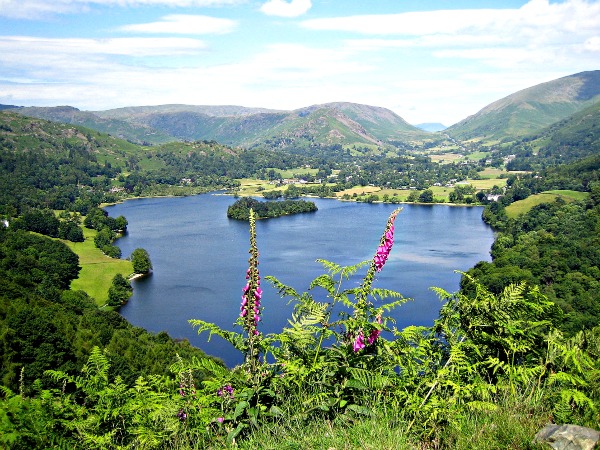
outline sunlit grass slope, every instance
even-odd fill
[[[589,193],[567,190],[553,190],[530,196],[528,198],[513,203],[506,208],[506,213],[509,218],[515,218],[527,212],[537,205],[544,203],[549,203],[553,202],[557,199],[560,198],[567,202],[584,199]]]
[[[113,259],[103,254],[94,244],[94,237],[97,231],[84,228],[85,241],[77,243],[68,241],[64,241],[79,257],[81,269],[78,278],[72,281],[71,285],[71,289],[76,290],[82,290],[95,299],[96,303],[100,306],[106,305],[108,298],[108,291],[115,275],[119,273],[126,277],[130,276],[133,272],[133,267],[131,261],[120,259]]]

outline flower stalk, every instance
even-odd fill
[[[357,313],[363,315],[367,304],[367,297],[371,289],[375,274],[381,271],[387,260],[391,251],[394,241],[394,232],[395,228],[394,224],[396,217],[403,208],[398,208],[393,211],[389,217],[383,234],[380,240],[380,243],[372,260],[362,284],[357,305]]]
[[[360,323],[358,330],[354,329],[352,341],[352,349],[356,353],[365,348],[365,346],[374,344],[378,338],[381,332],[380,326],[375,326],[372,324],[367,324],[368,318],[367,310],[369,305],[367,299],[370,293],[375,274],[381,271],[389,257],[394,241],[394,234],[395,228],[394,224],[396,217],[403,208],[398,208],[392,212],[388,219],[385,229],[381,237],[380,242],[361,286],[357,294],[357,300],[355,308],[355,319]],[[377,322],[381,325],[381,316],[377,315]]]
[[[259,254],[256,242],[256,220],[254,212],[251,208],[249,217],[250,227],[250,257],[248,261],[249,265],[246,275],[247,282],[243,289],[242,300],[240,311],[240,318],[243,328],[247,335],[247,347],[245,357],[245,362],[249,364],[251,372],[254,372],[258,363],[259,353],[258,342],[260,335],[258,328],[258,324],[260,320],[262,291],[260,284],[260,276],[258,268],[258,258]]]

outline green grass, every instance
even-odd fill
[[[449,416],[450,422],[445,427],[434,429],[432,433],[422,434],[418,423],[413,423],[412,429],[408,430],[411,421],[405,418],[401,408],[385,411],[382,405],[371,405],[371,416],[360,416],[346,421],[336,420],[314,419],[307,423],[292,410],[293,399],[290,399],[290,411],[275,423],[263,426],[253,431],[249,436],[233,445],[227,445],[224,439],[206,447],[210,450],[223,448],[279,450],[328,449],[351,450],[357,449],[384,450],[427,450],[431,449],[478,450],[520,449],[543,450],[547,446],[533,443],[535,434],[546,424],[551,413],[546,407],[527,398],[521,398],[518,394],[511,398],[499,399],[494,410],[484,410],[480,411],[457,408],[456,414]]]
[[[530,196],[526,199],[517,201],[506,207],[506,215],[510,218],[515,218],[526,213],[534,207],[543,203],[551,203],[560,198],[568,202],[579,200],[586,198],[588,194],[584,192],[573,191],[569,190],[553,190]]]
[[[444,164],[448,164],[459,161],[460,160],[464,158],[464,155],[455,153],[445,153],[443,154],[432,154],[428,155],[432,161],[432,162],[436,162]]]
[[[547,193],[558,195],[562,197],[567,197],[572,199],[578,201],[586,199],[589,195],[589,193],[585,192],[569,190],[549,190],[551,191],[547,191]]]
[[[479,175],[483,178],[488,179],[492,179],[492,178],[496,179],[500,178],[498,177],[503,174],[505,175],[509,174],[505,170],[492,167],[487,167],[481,172],[479,172]]]
[[[485,178],[478,180],[468,180],[477,190],[489,190],[495,185],[499,187],[502,187],[506,185],[506,179],[496,178]]]
[[[316,175],[318,169],[307,168],[301,167],[289,169],[286,170],[274,169],[276,173],[278,173],[280,177],[285,178],[292,178],[296,175]]]
[[[466,158],[469,160],[478,161],[486,158],[490,156],[491,155],[487,152],[477,151],[479,152],[474,152],[467,155]]]
[[[71,289],[84,291],[93,298],[98,306],[104,306],[108,299],[108,291],[116,274],[120,273],[127,278],[133,273],[133,267],[131,261],[110,258],[102,253],[94,244],[94,237],[97,231],[83,228],[85,240],[84,242],[76,243],[68,241],[64,241],[69,248],[78,255],[81,268],[78,278],[72,281],[71,285]]]

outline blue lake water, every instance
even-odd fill
[[[113,218],[123,214],[129,222],[127,235],[116,241],[126,258],[138,246],[149,252],[154,268],[152,276],[133,281],[134,295],[119,312],[131,323],[154,332],[167,331],[173,338],[184,338],[208,353],[220,357],[230,366],[241,363],[242,356],[218,336],[207,342],[207,334],[199,335],[188,323],[188,319],[201,319],[231,330],[238,314],[248,261],[249,240],[248,223],[226,219],[226,209],[236,200],[230,196],[206,194],[192,197],[143,199],[131,200],[106,208]],[[291,309],[287,299],[281,299],[264,277],[271,274],[300,292],[307,290],[311,280],[325,271],[316,259],[325,259],[345,266],[372,259],[389,215],[397,205],[345,202],[329,199],[312,199],[319,208],[318,212],[257,221],[257,234],[264,309],[260,328],[263,333],[279,332],[287,323]],[[376,278],[373,286],[393,289],[412,299],[393,313],[398,329],[410,325],[431,325],[438,314],[441,303],[430,287],[437,286],[454,293],[459,287],[460,275],[454,271],[465,271],[481,260],[490,261],[489,251],[494,238],[492,230],[481,221],[481,207],[454,207],[439,205],[402,205],[404,209],[395,221],[395,242],[388,262]],[[366,269],[357,278],[347,281],[349,287],[359,282]],[[324,298],[324,292],[317,289],[313,293]]]

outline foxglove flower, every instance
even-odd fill
[[[243,326],[249,336],[256,336],[259,334],[257,327],[260,320],[262,290],[260,286],[260,278],[258,268],[258,257],[259,255],[256,243],[256,229],[254,212],[250,210],[250,242],[251,246],[249,252],[250,253],[249,264],[246,274],[247,283],[242,290],[242,300],[240,310],[240,316],[243,322]]]
[[[363,281],[360,292],[357,296],[357,301],[355,311],[355,317],[365,317],[367,305],[367,298],[371,292],[371,288],[376,272],[380,272],[385,264],[388,258],[394,242],[394,223],[397,215],[403,208],[398,208],[392,212],[389,218],[385,229],[380,241],[380,243],[372,260],[371,264]]]
[[[388,220],[386,228],[380,242],[380,244],[373,259],[373,263],[375,267],[377,272],[381,271],[388,258],[390,252],[392,248],[394,241],[394,222],[399,210],[395,210],[390,216]]]
[[[361,330],[360,329],[354,341],[353,345],[353,349],[354,353],[359,351],[365,347],[363,331]]]
[[[374,343],[376,341],[380,334],[380,331],[381,330],[373,328],[375,329],[372,329],[367,339],[367,344],[370,345]]]

